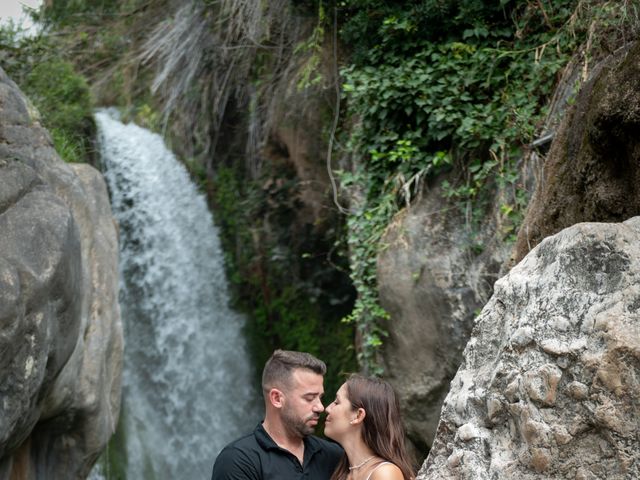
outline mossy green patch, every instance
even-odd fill
[[[97,462],[101,467],[102,472],[106,480],[127,480],[126,472],[127,470],[127,460],[125,422],[125,418],[127,413],[123,405],[121,409],[118,423],[115,431]]]

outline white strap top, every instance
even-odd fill
[[[388,461],[384,461],[376,466],[369,474],[366,480],[370,480],[371,475],[381,466],[386,464],[390,464],[392,463]]]

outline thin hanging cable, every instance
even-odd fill
[[[331,133],[329,140],[326,165],[328,174],[331,182],[334,203],[340,212],[346,215],[355,213],[341,205],[338,196],[338,186],[332,170],[332,153],[335,134],[340,114],[340,85],[339,80],[340,78],[337,59],[337,7],[334,7],[333,30],[333,56],[335,72],[335,76],[336,104]]]

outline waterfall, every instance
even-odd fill
[[[214,458],[225,444],[244,433],[248,433],[260,419],[259,393],[242,334],[243,317],[230,309],[222,254],[217,230],[204,198],[191,181],[186,170],[167,148],[160,136],[133,124],[122,124],[111,110],[96,113],[100,150],[112,201],[112,208],[120,228],[121,309],[125,335],[122,420],[125,428],[128,479],[209,479]]]

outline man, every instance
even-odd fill
[[[308,353],[276,350],[265,364],[262,379],[262,386],[265,403],[265,420],[255,428],[253,433],[234,441],[222,450],[214,463],[212,480],[268,480],[283,479],[328,480],[343,456],[343,451],[340,446],[312,435],[320,414],[325,410],[321,400],[323,393],[323,377],[326,372],[326,364]]]

